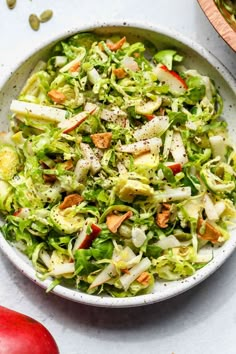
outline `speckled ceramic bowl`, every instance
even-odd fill
[[[127,23],[113,23],[111,24],[95,24],[91,26],[85,25],[62,34],[56,38],[53,38],[54,42],[63,38],[82,31],[96,31],[110,33],[121,33],[127,35],[137,36],[141,38],[150,40],[155,44],[158,49],[167,48],[178,48],[185,56],[185,62],[187,67],[195,68],[204,74],[208,75],[216,82],[225,103],[224,108],[224,118],[229,124],[231,135],[236,138],[235,130],[236,126],[235,114],[236,110],[236,84],[234,80],[220,62],[199,45],[185,38],[181,35],[169,30],[145,24]],[[114,298],[106,296],[100,296],[90,295],[68,288],[59,285],[53,291],[55,294],[73,301],[96,306],[113,307],[127,307],[138,306],[158,302],[177,295],[193,287],[205,279],[220,267],[235,249],[236,245],[236,231],[232,231],[230,240],[225,243],[222,247],[214,250],[214,259],[207,265],[203,268],[197,271],[195,275],[183,280],[168,282],[157,282],[151,294],[127,298]],[[8,127],[8,121],[7,117],[11,100],[17,96],[31,70],[39,59],[46,56],[52,45],[52,40],[38,48],[33,48],[32,55],[20,63],[13,73],[9,73],[9,76],[4,78],[5,82],[0,91],[0,130],[6,130]],[[47,288],[51,281],[47,280],[43,282],[36,277],[35,272],[30,262],[0,235],[0,246],[2,251],[19,270],[37,284],[43,288]]]

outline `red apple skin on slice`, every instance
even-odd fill
[[[162,64],[159,64],[155,67],[154,72],[156,73],[158,80],[168,85],[171,92],[178,94],[180,94],[184,93],[187,89],[188,88],[186,83],[175,71],[171,70],[169,70],[166,66]]]
[[[175,175],[180,172],[182,171],[182,167],[180,163],[175,163],[171,164],[168,164],[167,167],[171,169],[174,175]]]
[[[67,134],[76,128],[82,123],[83,123],[88,116],[88,115],[93,114],[96,110],[98,108],[94,108],[90,111],[84,111],[79,113],[75,116],[69,119],[67,119],[58,124],[58,127],[62,129],[63,129],[63,133]]]
[[[94,224],[91,225],[92,232],[88,235],[86,234],[84,238],[81,242],[81,243],[78,248],[79,249],[88,249],[91,245],[94,239],[98,236],[101,231],[101,228],[98,226]]]
[[[89,113],[87,112],[82,112],[77,115],[76,116],[69,119],[67,119],[62,122],[58,124],[58,127],[62,129],[65,134],[70,132],[76,128],[83,122],[84,122],[87,117],[88,117]]]

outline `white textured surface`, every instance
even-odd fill
[[[206,354],[234,354],[236,346],[235,328],[236,324],[236,280],[234,274],[236,260],[234,255],[210,278],[190,291],[171,300],[141,308],[125,309],[111,309],[95,308],[72,303],[45,292],[22,275],[4,256],[0,253],[0,279],[1,285],[0,304],[24,313],[40,321],[51,331],[59,346],[61,354],[84,354],[121,353],[126,354],[140,352],[151,354]],[[196,40],[212,52],[236,77],[235,54],[218,36],[205,17],[195,0],[122,0],[104,1],[86,0],[18,0],[17,6],[13,11],[8,10],[3,0],[0,4],[1,24],[0,55],[0,74],[14,66],[14,63],[31,51],[34,43],[38,44],[70,27],[95,20],[103,21],[116,20],[137,20],[168,26]],[[48,23],[42,25],[40,31],[34,33],[27,24],[28,15],[33,12],[38,13],[47,8],[53,8],[55,17]]]

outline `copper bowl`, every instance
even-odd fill
[[[216,30],[229,46],[235,51],[236,51],[236,23],[230,22],[229,24],[229,14],[226,9],[222,8],[221,11],[218,8],[214,1],[215,0],[198,0],[198,2],[207,17]]]

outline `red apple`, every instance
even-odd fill
[[[0,353],[3,354],[60,354],[56,343],[54,339],[48,330],[40,323],[32,318],[20,313],[1,306],[0,307]]]

